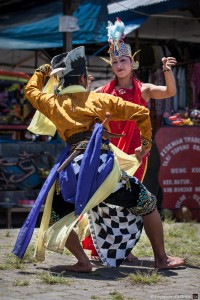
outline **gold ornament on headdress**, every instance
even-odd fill
[[[133,62],[132,63],[132,68],[134,69],[138,69],[139,67],[139,62],[134,60],[134,58],[138,53],[139,52],[142,50],[140,48],[138,51],[134,52],[133,56],[132,57]]]
[[[107,63],[107,64],[111,65],[111,61],[105,58],[101,57],[99,57]]]

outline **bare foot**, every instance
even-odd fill
[[[186,265],[185,264],[185,259],[183,258],[168,256],[162,261],[161,260],[159,261],[155,261],[155,268],[160,269],[158,270],[167,269],[171,269],[176,268],[182,266]]]
[[[124,260],[127,262],[131,262],[136,261],[139,259],[130,252],[126,259]]]
[[[67,265],[65,270],[68,271],[73,272],[88,273],[92,271],[92,267],[91,263],[88,262],[88,263],[77,262],[76,264],[72,265]]]

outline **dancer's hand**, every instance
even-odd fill
[[[177,58],[171,57],[163,57],[162,59],[163,67],[162,65],[163,71],[170,71],[172,66],[175,66],[177,62],[176,59]]]
[[[50,65],[48,64],[44,64],[42,65],[35,70],[38,71],[39,71],[43,73],[48,76],[50,76],[50,74],[52,70]]]
[[[137,159],[140,163],[142,162],[142,158],[150,151],[147,149],[142,148],[142,146],[141,146],[135,149],[135,155]]]

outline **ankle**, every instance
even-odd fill
[[[167,262],[168,256],[165,254],[160,255],[159,253],[159,255],[155,255],[155,257],[154,258],[156,263],[160,263]]]
[[[79,264],[84,265],[91,265],[91,263],[89,259],[89,258],[85,259],[79,259],[78,262]]]

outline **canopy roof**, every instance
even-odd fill
[[[72,45],[103,43],[107,42],[107,35],[106,28],[108,20],[114,22],[116,17],[120,17],[126,25],[126,35],[138,28],[140,28],[150,19],[152,15],[165,13],[176,9],[183,20],[189,24],[193,29],[194,37],[191,38],[193,42],[200,42],[200,36],[195,32],[194,34],[194,28],[198,29],[199,21],[194,20],[194,16],[199,10],[195,9],[199,6],[199,0],[141,0],[107,1],[97,0],[93,1],[85,0],[79,0],[80,4],[73,14],[78,20],[79,30],[72,33]],[[0,48],[5,49],[39,49],[63,47],[63,34],[59,30],[59,17],[63,15],[63,2],[59,0],[40,1],[36,0],[10,0],[4,1],[0,0]],[[189,17],[184,17],[183,10],[187,9],[194,14]],[[177,37],[184,40],[184,32]],[[167,22],[172,24],[172,19],[167,18]],[[173,22],[178,19],[176,16]],[[160,27],[161,35],[162,37],[162,32]],[[148,38],[149,32],[146,36]]]

